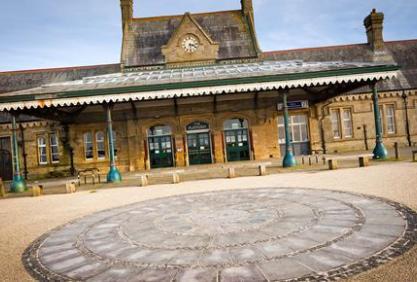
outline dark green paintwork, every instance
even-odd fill
[[[284,168],[293,167],[297,165],[295,158],[292,151],[292,144],[290,134],[289,124],[288,103],[287,98],[288,92],[284,90],[283,95],[284,116],[285,137],[285,155],[283,161],[283,166]]]
[[[388,158],[388,152],[385,147],[383,143],[382,131],[381,118],[379,107],[379,100],[377,88],[376,83],[372,84],[373,100],[374,116],[375,120],[376,140],[376,144],[374,149],[373,152],[373,159],[378,160],[383,160]]]
[[[239,161],[250,160],[250,154],[248,130],[246,129],[238,129],[234,130],[227,130],[224,132],[225,136],[226,149],[227,155],[227,161],[231,162],[234,161]]]

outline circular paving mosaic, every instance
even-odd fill
[[[417,242],[416,233],[417,215],[409,209],[398,204],[375,198],[340,192],[303,189],[269,188],[262,189],[199,193],[147,201],[94,214],[65,225],[41,237],[28,248],[23,257],[27,269],[35,278],[43,280],[134,281],[230,281],[323,280],[346,277],[379,265],[404,252]]]

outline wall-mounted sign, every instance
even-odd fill
[[[307,109],[309,106],[309,104],[307,100],[304,100],[300,101],[293,101],[287,102],[287,105],[289,110],[298,109]],[[278,111],[282,111],[284,108],[284,104],[282,103],[278,103],[277,107]]]
[[[209,129],[209,125],[207,123],[203,122],[194,122],[190,124],[186,127],[187,132],[188,131],[204,130],[208,130]]]

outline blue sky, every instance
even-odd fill
[[[0,71],[70,66],[117,63],[120,57],[121,35],[119,0],[0,0]],[[374,7],[385,13],[385,40],[417,39],[417,18],[414,13],[417,9],[417,0],[254,0],[256,27],[261,47],[264,51],[356,43],[364,43],[366,39],[362,20]],[[182,14],[187,11],[194,12],[236,9],[240,7],[240,0],[225,0],[221,1],[205,0],[135,0],[135,17],[142,17],[172,14]]]

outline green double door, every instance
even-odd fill
[[[189,163],[190,165],[203,164],[211,164],[212,162],[211,144],[209,132],[204,132],[200,133],[193,133],[187,134],[187,141],[188,151]]]
[[[248,129],[238,129],[234,130],[225,130],[225,136],[227,156],[227,161],[239,161],[250,160],[250,151],[249,144]]]
[[[160,168],[171,167],[174,165],[173,160],[173,155],[172,140],[171,136],[157,136],[153,137],[149,137],[148,139],[150,159],[151,168]]]

